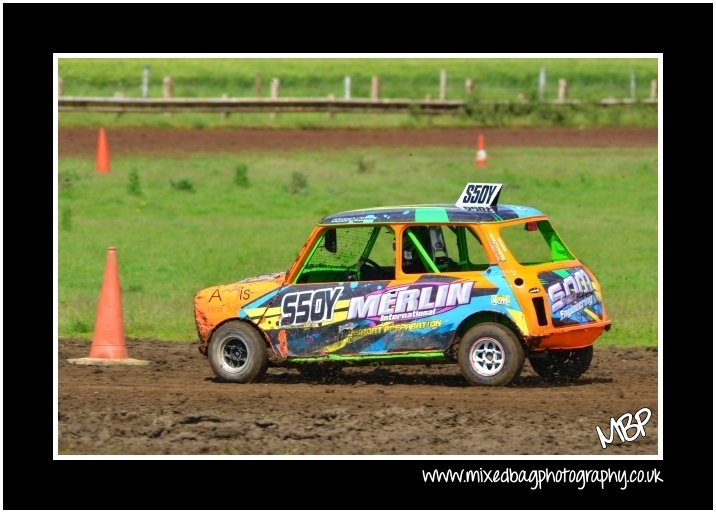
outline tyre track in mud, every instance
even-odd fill
[[[517,383],[507,388],[469,387],[455,365],[368,367],[349,368],[331,382],[309,381],[293,369],[270,368],[263,382],[245,385],[216,382],[206,358],[198,353],[196,345],[153,341],[127,341],[130,357],[150,360],[148,367],[89,367],[69,364],[65,359],[87,356],[89,343],[65,340],[59,342],[59,454],[206,455],[354,455],[552,455],[571,454],[628,455],[657,453],[657,350],[650,348],[601,348],[595,352],[592,368],[576,383],[568,386],[547,385],[536,376],[527,362]],[[609,420],[647,406],[653,414],[646,428],[647,436],[630,443],[615,443],[602,450],[594,427],[599,426],[608,434]]]

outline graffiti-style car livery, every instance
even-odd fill
[[[468,183],[456,203],[384,207],[336,213],[319,220],[289,271],[206,288],[195,295],[194,310],[201,354],[207,355],[214,373],[222,380],[245,383],[259,379],[270,365],[294,366],[304,371],[370,363],[436,363],[457,362],[465,378],[472,384],[500,386],[510,384],[521,372],[526,358],[541,377],[552,381],[576,379],[590,367],[593,342],[612,325],[605,311],[600,285],[594,275],[566,247],[545,214],[528,206],[497,204],[502,185]]]

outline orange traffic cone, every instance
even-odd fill
[[[110,173],[110,159],[105,129],[100,127],[99,131],[96,162],[96,171],[99,173]]]
[[[487,164],[487,154],[485,148],[484,138],[482,134],[479,133],[477,141],[477,150],[475,163],[477,168],[484,168]]]
[[[148,361],[129,359],[124,336],[122,308],[116,251],[116,247],[109,247],[104,276],[100,297],[95,326],[89,357],[80,359],[68,360],[72,363],[85,364],[116,364],[147,365]]]

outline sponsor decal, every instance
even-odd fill
[[[508,295],[494,295],[492,296],[491,297],[491,304],[494,305],[510,305],[510,296]]]
[[[381,336],[386,334],[407,331],[411,331],[431,329],[436,329],[441,327],[442,321],[438,319],[435,320],[410,322],[397,324],[386,323],[371,327],[348,330],[347,333],[341,336],[341,345],[344,346],[357,340],[370,336]]]
[[[547,290],[553,316],[559,315],[561,319],[569,317],[582,309],[595,303],[596,299],[593,293],[594,292],[589,275],[582,269],[577,269],[571,271],[567,277],[550,285]],[[576,301],[577,303],[571,304]]]
[[[529,289],[529,293],[536,294],[540,292],[540,288],[536,287],[534,287]]]
[[[227,289],[227,292],[233,292],[237,295],[237,299],[245,300],[249,300],[251,296],[252,292],[250,289],[242,286],[237,288]]]
[[[467,206],[463,206],[462,209],[471,212],[485,213],[494,214],[495,210],[491,207],[484,207],[476,206],[478,207]]]
[[[335,218],[330,221],[333,223],[369,223],[374,222],[377,217],[371,214],[371,215],[358,216],[348,217],[341,217]]]
[[[494,234],[490,233],[488,237],[488,243],[493,252],[499,260],[504,262],[506,259],[505,255],[506,247],[504,243],[501,238],[497,238]]]
[[[283,296],[281,303],[281,326],[303,325],[308,323],[313,324],[332,320],[336,303],[343,291],[343,287],[334,287],[312,290],[307,290],[288,293]]]
[[[591,295],[570,306],[559,311],[560,320],[571,317],[573,315],[581,311],[586,307],[591,306],[595,303],[595,299],[594,295]]]
[[[376,291],[366,295],[351,298],[348,310],[347,319],[368,319],[381,322],[411,320],[443,313],[460,305],[469,304],[474,281],[466,281],[447,284],[426,282],[402,286],[398,286]]]

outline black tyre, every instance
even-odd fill
[[[514,333],[504,326],[496,323],[483,323],[470,328],[461,339],[458,349],[458,364],[465,378],[474,385],[504,386],[510,383],[520,374],[524,364],[525,354],[521,344]]]
[[[249,383],[260,379],[266,372],[268,365],[268,357],[266,345],[257,330],[247,323],[239,321],[230,321],[218,327],[211,337],[207,353],[211,367],[217,377],[224,381],[243,383]]]
[[[593,346],[573,350],[547,350],[540,353],[536,353],[530,356],[530,362],[534,370],[541,378],[554,383],[558,383],[571,382],[577,379],[589,369],[593,355]]]

